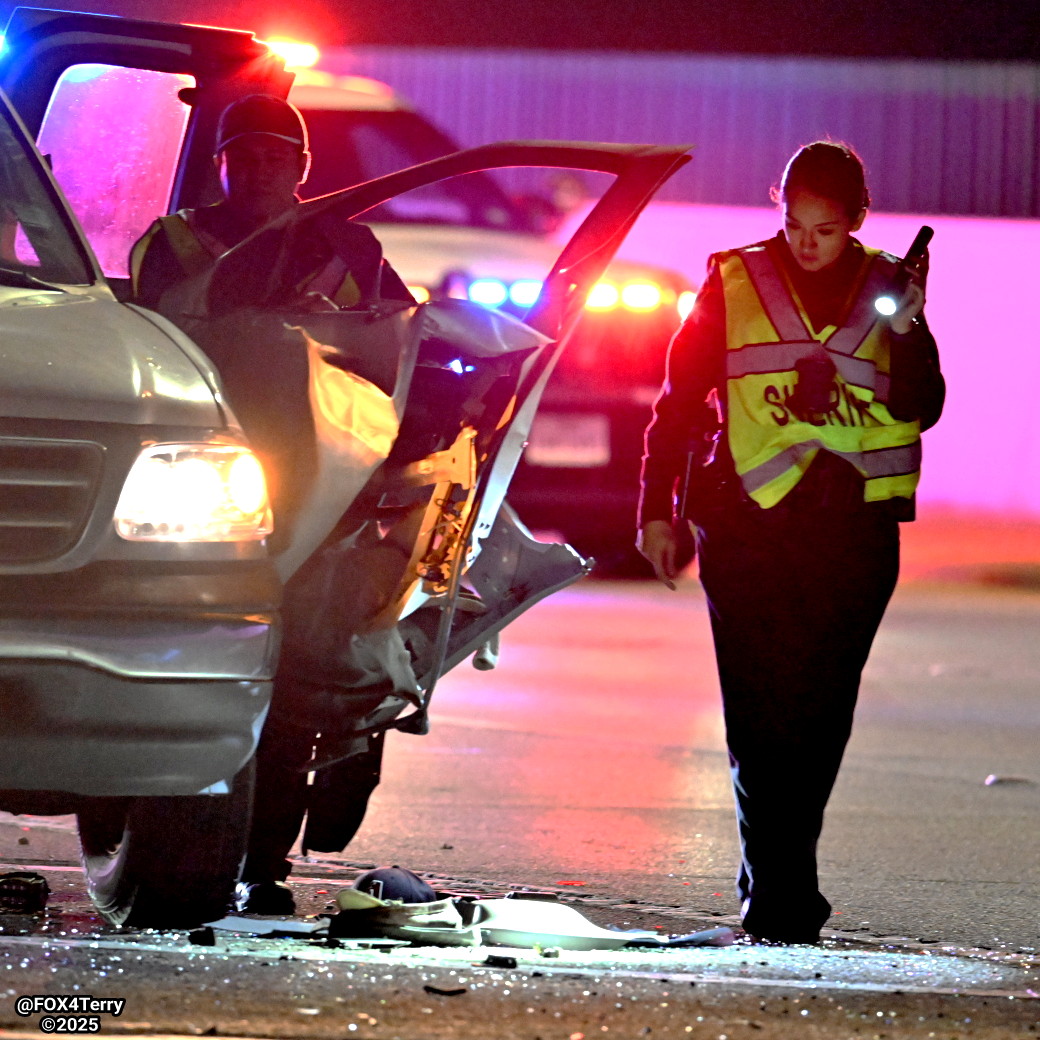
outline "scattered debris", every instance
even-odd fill
[[[517,959],[512,956],[489,954],[483,963],[484,966],[511,969],[517,968],[518,964]]]
[[[286,917],[258,917],[231,916],[209,923],[206,927],[213,929],[276,937],[283,936],[311,936],[328,930],[330,922],[328,917],[305,919]]]
[[[12,871],[0,875],[0,911],[25,914],[41,912],[45,909],[50,891],[48,883],[42,875],[29,871]]]
[[[405,899],[382,899],[352,887],[336,896],[341,910],[330,922],[329,935],[340,938],[360,938],[380,936],[423,945],[460,946],[502,946],[538,949],[550,947],[574,951],[610,950],[625,947],[650,947],[731,946],[737,934],[726,926],[678,936],[661,935],[656,930],[603,928],[585,917],[576,909],[560,902],[550,893],[513,893],[501,898],[454,897],[445,893],[434,893],[438,898],[422,902]]]
[[[1038,783],[1035,779],[1019,776],[1006,776],[995,774],[991,774],[986,777],[984,782],[985,786],[1006,785],[1032,785]]]
[[[424,992],[435,995],[450,997],[461,995],[468,992],[468,988],[464,987],[449,989],[442,988],[428,984],[424,984],[423,987]]]
[[[379,937],[401,940],[417,945],[465,946],[506,946],[542,950],[548,948],[576,951],[611,950],[627,947],[655,947],[728,946],[735,942],[736,934],[732,928],[720,927],[682,935],[666,935],[657,930],[605,928],[594,923],[573,907],[560,902],[556,892],[515,890],[498,899],[438,891],[409,869],[395,866],[372,869],[359,877],[352,886],[337,893],[336,902],[341,911],[330,919],[329,936],[355,939]]]

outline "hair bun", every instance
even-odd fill
[[[863,162],[852,147],[842,142],[819,140],[801,147],[789,161],[784,171],[779,189],[772,188],[770,195],[774,202],[780,202],[788,198],[793,191],[802,190],[830,199],[840,204],[851,219],[855,219],[863,209],[868,208],[871,200],[867,186]]]

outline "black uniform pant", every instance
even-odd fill
[[[286,880],[293,866],[287,857],[307,819],[304,848],[329,853],[343,850],[361,826],[372,792],[379,783],[385,733],[370,736],[365,751],[319,771],[311,783],[305,770],[319,736],[313,726],[291,721],[273,710],[263,731],[257,751],[257,766],[252,823],[242,880],[249,883]]]
[[[899,563],[899,524],[881,508],[793,510],[782,505],[766,511],[750,507],[708,519],[698,531],[701,580],[707,596],[719,672],[742,855],[737,885],[745,929],[753,935],[785,942],[813,941],[832,910],[818,887],[816,852],[825,810],[851,729],[862,669],[896,582]]]
[[[308,797],[308,775],[300,769],[310,760],[316,736],[313,728],[294,726],[272,713],[265,725],[257,751],[257,765],[252,824],[247,855],[242,874],[242,880],[248,883],[285,880],[292,869],[287,857],[301,830],[306,813]]]

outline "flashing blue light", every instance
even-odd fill
[[[512,303],[519,307],[528,307],[534,304],[542,290],[542,281],[534,279],[521,279],[512,283],[509,289],[509,297]]]
[[[464,363],[461,359],[456,358],[446,364],[445,368],[458,375],[469,373],[475,371],[475,366]]]
[[[469,285],[468,294],[470,300],[486,307],[497,307],[503,304],[508,296],[507,289],[504,283],[497,279],[489,278],[476,279]]]

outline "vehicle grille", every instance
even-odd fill
[[[69,550],[78,540],[90,515],[101,471],[103,454],[100,445],[82,441],[0,438],[0,564],[27,563],[56,558]]]

